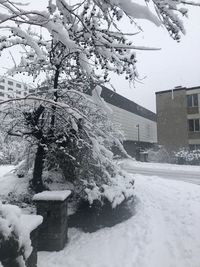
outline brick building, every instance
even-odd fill
[[[158,137],[158,143],[164,146],[169,152],[176,151],[182,148],[184,148],[192,150],[200,148],[200,86],[198,87],[193,87],[189,88],[183,87],[177,87],[173,89],[164,91],[156,92],[157,121]]]

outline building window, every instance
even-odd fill
[[[5,87],[1,85],[0,85],[0,89],[3,89],[4,91]]]
[[[187,95],[187,106],[190,107],[198,107],[198,94],[194,94],[190,95]]]
[[[21,96],[21,91],[16,91],[16,94],[20,94]]]
[[[10,85],[13,85],[13,82],[12,81],[8,81],[9,86]]]
[[[3,96],[4,98],[4,93],[0,92],[0,96]]]
[[[1,84],[2,83],[5,83],[5,79],[0,79]]]
[[[199,132],[200,130],[200,126],[199,119],[192,119],[188,120],[189,131],[192,132]]]
[[[35,89],[31,89],[30,88],[29,93],[35,93]]]
[[[13,88],[8,87],[8,91],[13,91]]]
[[[18,84],[17,82],[16,87],[21,88],[21,84]]]

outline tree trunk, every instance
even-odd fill
[[[45,152],[44,147],[40,144],[39,143],[37,150],[34,164],[33,177],[31,183],[31,188],[37,193],[41,192],[45,189],[45,185],[44,187],[42,179],[43,165],[45,156]]]

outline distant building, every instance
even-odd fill
[[[0,101],[9,99],[17,97],[22,97],[26,96],[29,92],[29,90],[26,84],[23,83],[10,78],[4,77],[0,77]]]
[[[146,148],[152,147],[157,141],[157,121],[156,114],[149,110],[122,96],[111,90],[105,87],[102,87],[102,91],[101,95],[105,101],[106,101],[113,111],[112,119],[114,123],[120,124],[125,136],[124,146],[127,151],[130,155],[135,155],[135,151],[137,147]]]
[[[125,136],[125,140],[124,145],[128,153],[134,156],[136,148],[140,147],[144,149],[150,147],[157,142],[157,129],[156,114],[149,110],[148,110],[132,101],[103,86],[101,95],[108,104],[113,111],[112,118],[113,122],[121,125],[121,128]],[[30,87],[28,88],[26,84],[17,81],[6,77],[0,77],[0,101],[5,100],[12,98],[19,97],[24,97],[28,94],[32,94],[36,93],[36,89]],[[42,89],[46,89],[46,87],[42,87],[38,92],[39,94]]]
[[[183,87],[177,87],[173,89],[165,91],[156,92],[157,122],[158,136],[158,143],[164,146],[169,152],[176,151],[182,148],[190,149],[192,150],[200,148],[200,86],[198,87],[193,87],[189,88]]]

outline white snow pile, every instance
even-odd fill
[[[21,262],[25,261],[30,255],[32,251],[32,249],[30,237],[30,232],[25,228],[23,223],[21,219],[21,211],[17,206],[11,205],[5,205],[0,202],[0,232],[1,240],[0,244],[1,244],[0,248],[3,248],[5,240],[8,240],[14,238],[18,243],[18,249],[17,254],[18,252],[19,256],[17,260]],[[19,255],[22,253],[23,253],[23,255]]]
[[[6,196],[11,192],[12,192],[19,195],[22,194],[27,193],[28,181],[28,179],[24,178],[18,178],[16,174],[14,173],[15,167],[16,166],[8,165],[2,165],[4,166],[0,166],[0,196]]]

